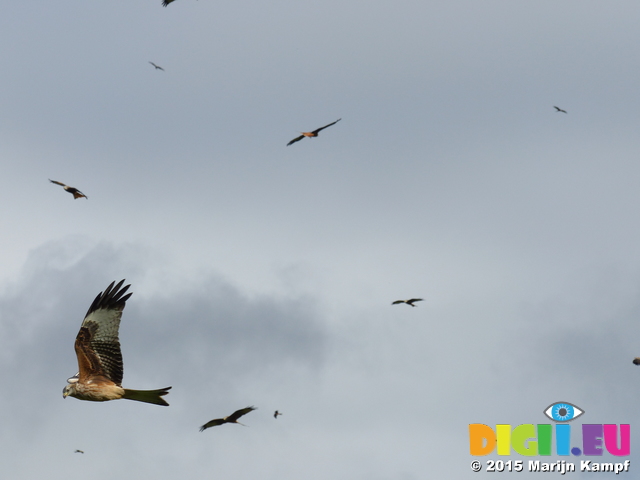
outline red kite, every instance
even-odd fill
[[[556,106],[553,107],[555,108],[557,112],[561,112],[566,114],[568,113],[564,110]]]
[[[161,67],[150,61],[149,62],[150,64],[154,66],[156,70],[159,70],[163,71],[165,70]],[[172,1],[174,0],[170,0]]]
[[[164,0],[162,4],[164,6],[162,7],[167,7],[169,3],[171,3],[175,0]]]
[[[274,417],[276,420],[278,416],[282,415],[282,413],[280,413],[277,409],[274,413]]]
[[[301,136],[297,137],[289,142],[287,145],[288,146],[298,141],[299,141],[305,137],[317,137],[320,131],[333,125],[339,121],[341,120],[341,118],[329,124],[315,130],[311,132],[301,132],[302,134]]]
[[[246,426],[237,421],[240,417],[256,409],[252,406],[235,411],[234,413],[227,417],[211,420],[199,428],[201,432],[208,428],[221,425],[225,423],[235,423]]]
[[[60,182],[49,179],[50,182],[58,185],[62,186],[65,190],[73,195],[74,199],[77,199],[83,197],[87,199],[88,199],[88,197],[77,189],[73,187],[70,187]]]
[[[403,303],[405,303],[413,307],[415,307],[414,302],[423,301],[423,299],[421,298],[411,298],[413,299],[405,300],[399,300],[392,302],[392,305]]]
[[[133,293],[125,294],[131,285],[120,288],[125,280],[121,280],[116,286],[113,281],[105,291],[98,294],[89,308],[75,341],[75,351],[77,356],[79,371],[75,376],[68,379],[68,383],[63,390],[63,398],[70,396],[83,400],[100,402],[124,398],[159,405],[168,406],[167,402],[161,397],[167,394],[171,387],[155,390],[138,390],[124,389],[121,385],[123,374],[123,362],[118,335],[120,321],[126,302]]]

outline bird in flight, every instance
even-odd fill
[[[392,305],[403,303],[405,303],[413,307],[415,307],[414,303],[419,301],[423,301],[423,299],[421,298],[411,298],[413,299],[405,300],[397,300],[393,302],[392,301]]]
[[[553,107],[555,108],[557,112],[561,112],[566,114],[568,113],[564,110],[556,106]]]
[[[640,365],[640,357],[636,357],[633,361],[634,364],[636,365]]]
[[[63,398],[70,396],[83,400],[102,402],[124,398],[159,405],[168,406],[169,404],[161,397],[167,394],[171,387],[155,390],[138,390],[124,389],[121,385],[123,374],[123,362],[118,335],[121,317],[127,301],[132,293],[125,294],[131,285],[120,288],[125,280],[121,280],[114,288],[114,281],[102,292],[97,295],[87,312],[75,341],[75,351],[77,356],[79,371],[76,375],[68,379],[68,383],[63,390]]]
[[[252,406],[235,411],[234,413],[227,417],[212,420],[201,426],[200,429],[201,432],[208,428],[221,425],[225,423],[236,423],[245,426],[247,426],[236,421],[241,417],[246,414],[257,409]]]
[[[282,413],[280,413],[277,409],[274,413],[274,417],[276,420],[278,416],[282,415]]]
[[[164,71],[164,68],[161,67],[150,61],[149,62],[150,64],[154,66],[156,70],[159,70]],[[174,0],[170,0],[172,1]]]
[[[164,0],[162,4],[164,6],[162,7],[167,7],[168,5],[174,1],[175,0]]]
[[[65,190],[73,195],[74,199],[77,199],[82,197],[88,199],[88,197],[77,189],[66,185],[61,182],[49,179],[50,182],[58,185],[62,186]]]
[[[84,454],[84,451],[76,449],[74,452],[75,453],[79,453]]]
[[[315,130],[311,132],[300,132],[303,134],[300,136],[295,138],[288,143],[287,146],[299,141],[305,137],[317,137],[320,131],[333,125],[339,121],[341,120],[341,118],[329,124]]]

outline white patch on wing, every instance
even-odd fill
[[[118,341],[118,335],[120,322],[122,314],[122,310],[110,309],[106,309],[102,308],[94,311],[87,316],[82,323],[82,327],[88,328],[92,333],[92,341],[105,341],[107,342]]]

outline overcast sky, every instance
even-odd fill
[[[638,471],[640,368],[631,363],[640,352],[640,95],[640,8],[637,1],[415,1],[327,0],[323,2],[177,0],[164,9],[160,0],[98,1],[6,2],[0,16],[1,67],[0,110],[1,213],[0,290],[0,406],[0,477],[14,480],[192,478],[291,480],[410,480],[486,477],[470,470],[468,424],[551,423],[541,412],[551,403],[568,400],[586,412],[578,423],[631,423],[632,471]],[[78,371],[73,343],[88,306],[110,282],[124,278],[132,286],[120,329],[126,388],[155,389],[172,385],[167,408],[127,400],[97,403],[61,398],[66,379]],[[225,425],[199,433],[200,424],[250,405],[258,407],[241,421],[249,426]],[[342,118],[317,137],[286,146],[292,138]],[[48,178],[78,188],[90,198],[75,199]],[[413,297],[425,298],[415,308],[390,302]],[[523,459],[493,455],[479,459]]]

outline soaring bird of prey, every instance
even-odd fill
[[[636,365],[640,365],[640,357],[636,357],[633,361],[634,364]]]
[[[556,106],[553,107],[555,108],[557,112],[561,112],[566,114],[568,113],[564,110]]]
[[[212,420],[201,426],[200,429],[201,432],[208,428],[221,425],[225,423],[234,423],[246,426],[237,421],[237,420],[244,415],[256,409],[252,406],[235,411],[234,413],[227,417]]]
[[[77,199],[83,197],[87,199],[88,199],[88,197],[77,189],[66,185],[61,182],[49,179],[50,182],[58,185],[62,186],[65,190],[73,195],[74,199]]]
[[[274,413],[274,417],[276,420],[278,416],[282,415],[282,413],[280,413],[277,409]]]
[[[392,301],[392,305],[403,303],[405,303],[413,307],[415,307],[414,302],[423,301],[423,299],[421,298],[411,298],[413,299],[405,300],[397,300],[393,302]]]
[[[164,6],[162,7],[167,7],[168,5],[169,4],[173,2],[175,0],[164,0],[162,4]]]
[[[156,70],[159,70],[164,71],[164,68],[161,67],[150,61],[149,62],[150,64],[154,66]],[[172,1],[174,0],[170,0]]]
[[[333,125],[342,119],[340,117],[339,119],[329,124],[315,130],[311,132],[301,132],[302,134],[301,136],[297,137],[290,141],[287,145],[288,146],[296,142],[297,142],[306,137],[317,137],[320,131]]]
[[[83,400],[100,402],[124,398],[159,405],[168,406],[167,402],[161,397],[167,394],[171,387],[155,390],[138,390],[124,389],[121,385],[123,374],[123,362],[118,335],[121,317],[127,301],[132,293],[125,294],[131,285],[121,288],[124,280],[115,285],[113,281],[105,291],[98,294],[89,308],[75,341],[75,351],[77,356],[79,371],[75,376],[68,379],[68,383],[63,390],[63,398],[70,396]]]
[[[84,451],[76,449],[74,452],[75,453],[79,453],[84,454]]]

